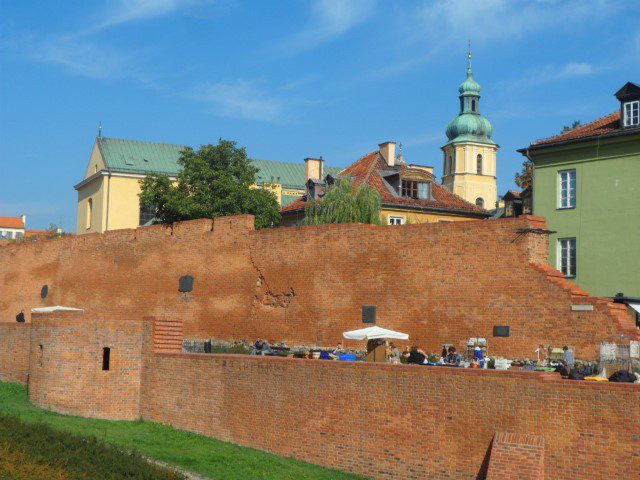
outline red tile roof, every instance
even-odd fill
[[[24,229],[25,227],[24,223],[21,217],[0,217],[0,227],[19,229]]]
[[[364,156],[342,171],[339,175],[353,177],[353,184],[366,184],[379,192],[383,204],[409,207],[414,206],[421,209],[429,208],[469,212],[480,214],[489,214],[486,210],[469,202],[454,194],[443,186],[435,182],[431,182],[431,192],[433,200],[418,199],[395,196],[390,192],[386,183],[378,171],[389,168],[379,152],[375,151]],[[282,213],[296,211],[304,209],[306,204],[306,195],[298,199],[281,209]]]
[[[620,127],[620,111],[616,111],[599,119],[552,137],[542,139],[532,142],[532,147],[582,139],[599,136],[617,131]]]
[[[54,236],[56,232],[52,232],[48,230],[25,230],[25,237],[42,236]]]

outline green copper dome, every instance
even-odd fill
[[[493,125],[483,116],[476,113],[462,113],[451,121],[446,128],[446,134],[451,143],[455,141],[475,141],[483,143],[496,143],[491,140],[493,133]]]
[[[447,144],[459,142],[473,142],[489,144],[496,144],[491,138],[493,134],[493,127],[490,121],[479,113],[479,109],[480,93],[481,87],[473,78],[473,74],[471,64],[471,53],[468,60],[467,79],[459,86],[460,114],[449,123],[446,129],[446,134],[449,140]]]
[[[479,95],[481,90],[480,86],[473,78],[470,58],[469,60],[467,75],[467,79],[460,85],[458,90],[461,95]]]

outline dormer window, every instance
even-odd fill
[[[623,125],[626,127],[632,126],[636,126],[640,125],[640,99],[635,101],[627,102],[623,104],[623,114],[624,118]]]
[[[402,179],[402,197],[427,200],[429,199],[429,182],[422,182],[414,180],[408,180]]]

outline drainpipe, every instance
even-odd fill
[[[530,149],[528,148],[526,149],[525,150],[525,156],[532,165],[531,186],[531,215],[535,214],[534,208],[535,180],[535,167],[532,159],[530,156]]]
[[[106,224],[105,231],[110,229],[109,228],[109,216],[110,196],[110,186],[111,172],[112,171],[108,170],[107,192],[107,196],[106,215]]]

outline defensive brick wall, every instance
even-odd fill
[[[35,405],[61,413],[97,418],[122,419],[132,420],[140,418],[140,392],[143,355],[143,342],[149,338],[147,323],[139,320],[133,321],[128,318],[115,318],[93,317],[73,312],[59,312],[50,314],[34,314],[32,324],[29,393],[30,399]],[[104,348],[109,348],[109,370],[103,370]]]
[[[149,357],[144,367],[141,410],[142,417],[236,443],[382,479],[483,479],[489,471],[492,479],[515,478],[540,479],[576,478],[628,480],[640,472],[640,389],[634,384],[596,384],[592,382],[561,380],[558,374],[551,374],[375,364],[203,354],[160,354]],[[510,438],[498,440],[495,466],[491,444],[496,432],[543,436],[543,442],[515,446]],[[509,471],[517,476],[500,476]]]
[[[411,340],[426,350],[439,351],[444,342],[462,347],[470,337],[488,337],[490,354],[530,358],[538,344],[574,345],[579,358],[597,358],[598,343],[604,339],[626,340],[637,335],[633,318],[621,307],[603,299],[592,299],[545,264],[548,247],[547,236],[531,229],[546,227],[539,217],[384,227],[355,224],[281,228],[255,231],[251,215],[185,222],[168,227],[158,226],[85,235],[0,247],[0,321],[13,322],[21,310],[30,322],[30,308],[56,304],[83,308],[96,318],[104,314],[120,317],[162,316],[183,319],[185,338],[230,340],[264,338],[298,344],[335,345],[343,331],[362,327],[361,306],[377,305],[377,325],[410,333]],[[196,282],[193,292],[178,292],[179,277],[192,274]],[[494,325],[510,325],[510,337],[491,337]],[[571,311],[575,304],[594,306],[592,311]],[[42,285],[48,285],[48,296],[41,298]]]
[[[5,381],[19,383],[23,385],[27,383],[29,370],[29,348],[30,324],[13,322],[15,323],[0,323],[0,381]]]
[[[631,479],[640,470],[640,389],[637,385],[561,380],[558,374],[312,360],[250,356],[172,353],[182,325],[180,319],[94,316],[71,312],[34,315],[31,327],[29,394],[33,404],[62,413],[92,417],[130,420],[141,418],[216,437],[220,439],[380,479],[470,479],[525,478],[538,480],[562,478]],[[103,347],[110,347],[110,369],[103,370]]]

